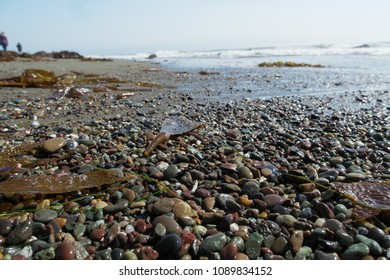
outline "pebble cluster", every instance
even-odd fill
[[[177,94],[173,96],[165,93],[141,103],[111,98],[97,103],[85,102],[70,104],[60,114],[82,114],[82,107],[112,112],[105,116],[73,123],[66,122],[50,125],[42,125],[38,116],[36,125],[27,128],[1,125],[0,149],[30,141],[40,143],[40,152],[29,156],[38,159],[51,159],[34,168],[21,167],[17,170],[1,169],[3,181],[38,175],[42,176],[81,175],[92,170],[111,169],[120,177],[133,173],[134,179],[91,190],[48,196],[0,195],[0,213],[17,213],[0,219],[0,259],[79,259],[111,260],[200,259],[246,260],[263,259],[325,260],[348,259],[390,259],[389,212],[383,211],[371,220],[357,221],[353,215],[354,201],[318,187],[312,182],[298,183],[283,175],[290,174],[302,176],[330,188],[337,182],[346,183],[367,181],[382,182],[390,179],[390,149],[389,110],[381,99],[375,103],[384,105],[369,109],[328,111],[329,97],[280,97],[266,100],[231,102],[227,103],[197,100],[195,94]],[[183,115],[194,121],[204,123],[204,128],[173,137],[146,158],[143,153],[148,144],[158,132],[163,119],[169,115]],[[13,105],[6,101],[2,106],[3,112],[8,110]],[[30,103],[26,102],[14,106],[27,109]],[[361,102],[361,98],[347,97],[350,102]]]

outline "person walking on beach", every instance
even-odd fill
[[[16,46],[19,53],[23,52],[22,51],[22,44],[21,46],[20,42],[18,42],[17,46]]]
[[[8,50],[7,49],[8,43],[7,37],[6,37],[4,32],[1,32],[0,35],[0,43],[2,46],[4,51]]]

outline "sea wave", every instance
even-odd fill
[[[154,54],[160,59],[203,58],[249,58],[262,57],[295,56],[312,56],[335,55],[372,55],[376,56],[385,55],[390,55],[390,42],[384,42],[382,43],[370,43],[358,45],[334,45],[336,44],[322,45],[323,44],[308,46],[282,47],[265,47],[242,49],[224,49],[201,51],[164,50],[160,50],[153,53]],[[112,58],[133,59],[147,59],[152,53],[137,53],[135,54],[130,54],[111,56]]]

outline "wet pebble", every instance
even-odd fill
[[[168,216],[167,216],[162,215],[155,218],[152,223],[153,227],[155,228],[157,224],[161,224],[165,227],[166,231],[168,234],[171,233],[175,234],[180,235],[182,231],[182,229],[178,223],[172,218]]]
[[[18,225],[11,231],[7,237],[6,241],[6,245],[13,245],[20,244],[26,241],[32,236],[33,232],[33,222],[29,220],[26,221]]]
[[[175,234],[168,234],[160,239],[155,248],[159,255],[162,259],[167,259],[174,258],[180,249],[182,245],[182,241],[179,235]]]
[[[53,210],[49,209],[40,209],[34,213],[34,220],[39,222],[46,223],[56,218],[57,218],[57,212]]]
[[[342,259],[349,260],[359,260],[363,258],[368,255],[370,250],[368,246],[366,244],[362,243],[357,243],[348,247],[342,254]]]
[[[64,241],[60,243],[55,250],[55,254],[57,259],[66,260],[71,260],[75,259],[76,256],[75,247],[73,243],[69,241]]]

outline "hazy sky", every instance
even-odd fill
[[[16,49],[17,42],[21,42],[25,51],[32,52],[43,50],[48,51],[73,50],[85,55],[104,54],[130,54],[140,52],[153,52],[159,50],[205,50],[229,48],[243,48],[342,43],[360,44],[364,43],[390,41],[390,0],[236,0],[53,0],[0,0],[0,30],[6,33],[10,44],[9,49]]]

